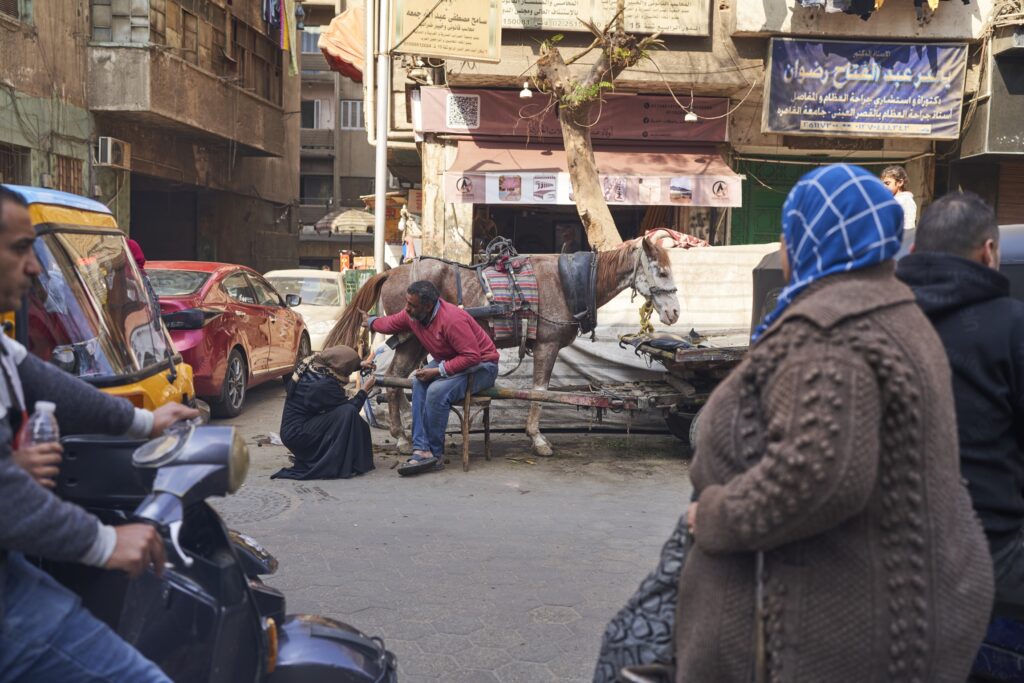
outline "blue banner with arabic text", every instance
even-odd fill
[[[771,58],[768,91],[765,98],[764,131],[772,133],[860,137],[907,137],[937,139],[956,139],[959,134],[964,85],[967,68],[967,46],[963,44],[904,44],[801,40],[776,38],[771,40]]]

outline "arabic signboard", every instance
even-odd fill
[[[502,0],[502,23],[505,28],[574,31],[590,31],[580,20],[591,21],[600,26],[607,24],[615,15],[616,0]],[[709,0],[632,0],[625,6],[625,30],[634,33],[655,33],[702,36],[709,36]]]
[[[557,116],[547,97],[540,95],[524,102],[515,91],[476,89],[450,89],[443,87],[422,87],[420,91],[422,107],[422,121],[418,132],[526,137],[533,139],[551,138],[561,140],[562,132]],[[693,123],[684,122],[685,111],[669,96],[617,95],[604,95],[604,103],[590,130],[591,138],[599,140],[631,140],[727,142],[728,98],[694,97],[693,111],[702,118]]]
[[[967,69],[967,46],[963,44],[897,44],[844,41],[817,41],[773,38],[770,49],[770,75],[763,113],[763,131],[770,133],[863,137],[908,137],[938,139],[956,139],[959,134],[965,77]]]
[[[642,176],[601,174],[601,179],[605,200],[612,205],[661,205],[715,207],[741,207],[742,192],[740,175]],[[446,172],[444,178],[445,201],[453,203],[504,205],[575,205],[575,200],[569,174],[565,172],[535,172],[507,170],[490,172]]]
[[[402,53],[469,61],[500,62],[501,28],[499,0],[394,0],[392,19],[392,51]]]

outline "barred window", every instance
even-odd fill
[[[19,20],[23,19],[20,4],[20,0],[0,0],[0,13]]]
[[[23,184],[31,184],[28,180],[29,175],[28,171],[30,155],[30,149],[12,145],[0,144],[0,183]]]
[[[83,162],[75,158],[57,155],[56,160],[55,189],[66,192],[77,194],[83,194]]]

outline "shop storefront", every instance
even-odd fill
[[[445,163],[437,199],[450,206],[468,208],[471,212],[473,249],[477,252],[490,238],[500,235],[512,239],[518,250],[529,254],[589,249],[578,213],[554,107],[543,93],[525,101],[515,92],[492,90],[451,90],[444,88],[421,88],[417,131],[443,139],[456,153]],[[725,211],[742,203],[742,180],[722,157],[727,150],[727,100],[723,98],[694,98],[693,109],[701,117],[697,122],[685,121],[686,112],[669,96],[609,95],[592,130],[596,160],[605,196],[621,236],[626,240],[654,227],[668,227],[723,243]]]

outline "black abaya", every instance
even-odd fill
[[[280,435],[284,444],[294,455],[293,467],[280,469],[272,478],[315,479],[350,478],[374,469],[371,437],[369,427],[359,414],[366,399],[366,392],[360,391],[349,400],[340,382],[334,377],[311,370],[304,373],[296,383],[288,379],[288,394],[283,411]]]

